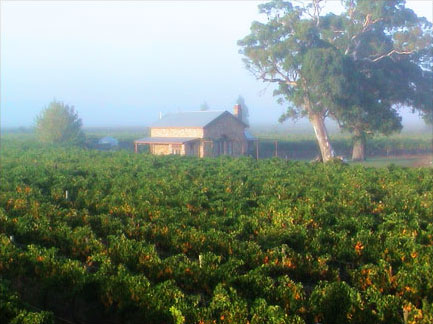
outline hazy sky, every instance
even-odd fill
[[[197,110],[205,100],[212,109],[231,110],[239,94],[243,95],[250,110],[251,123],[276,122],[284,107],[277,104],[272,96],[272,88],[254,78],[244,67],[236,42],[248,34],[251,22],[260,19],[255,1],[6,1],[0,2],[1,10],[0,22],[1,34],[1,125],[8,127],[32,125],[37,114],[54,98],[75,106],[85,126],[145,126],[158,118],[159,113]],[[415,10],[418,15],[425,16],[432,22],[433,4],[431,0],[409,0],[407,6]],[[337,11],[339,1],[329,1]]]

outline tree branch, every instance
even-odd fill
[[[353,17],[356,10],[355,4],[353,0],[350,3],[350,5],[348,11],[350,20],[354,21],[353,20]]]
[[[305,13],[312,18],[315,22],[316,26],[319,26],[320,22],[320,14],[322,10],[322,8],[319,4],[324,0],[309,0],[312,2],[307,4],[305,4],[305,0],[295,0],[295,2],[302,6],[303,12]],[[311,11],[311,6],[313,9],[312,13]]]
[[[268,62],[271,66],[272,70],[270,71],[261,65],[256,68],[252,65],[249,65],[248,70],[253,74],[256,79],[268,82],[278,83],[282,83],[286,84],[290,86],[296,86],[297,84],[296,80],[298,75],[296,71],[292,71],[292,79],[288,76],[282,73],[277,66],[276,62],[272,61],[269,58]],[[275,73],[281,76],[281,78],[274,77]],[[267,77],[268,74],[271,77]]]
[[[282,83],[292,86],[296,86],[298,84],[294,81],[292,81],[279,78],[267,78],[263,76],[257,78],[267,82]]]
[[[316,26],[319,26],[320,22],[320,15],[322,8],[320,6],[320,2],[323,0],[313,0],[313,4],[314,10],[313,17],[314,15],[313,20],[314,18],[316,22]]]
[[[367,14],[364,20],[361,31],[351,37],[351,43],[350,41],[345,51],[345,55],[348,55],[352,47],[352,43],[355,39],[359,37],[366,32],[370,30],[372,26],[378,22],[383,20],[383,18],[379,18],[374,20],[371,20],[371,14]],[[352,16],[351,19],[353,21]]]
[[[343,129],[344,127],[344,126],[341,122],[339,118],[333,113],[329,111],[328,112],[328,116],[329,116],[334,119],[337,123],[340,129]]]
[[[408,55],[414,53],[414,51],[398,51],[394,49],[393,50],[374,59],[371,59],[372,62],[376,62],[386,57],[388,57],[394,54],[404,55]]]
[[[284,79],[286,84],[293,86],[297,85],[296,84],[295,78],[291,79],[287,76],[282,73],[275,62],[273,60],[272,65],[273,69],[274,67],[275,72],[276,72]],[[295,71],[294,73],[297,75]]]
[[[363,24],[363,28],[361,33],[363,33],[367,31],[371,28],[371,26],[378,22],[383,20],[383,18],[379,18],[375,20],[372,21],[371,18],[371,14],[367,14],[367,16],[366,16]]]

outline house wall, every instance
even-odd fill
[[[186,153],[185,145],[184,144],[178,145],[180,144],[151,144],[151,146],[150,150],[152,154],[157,155],[166,155],[175,154],[174,152],[175,146],[177,149],[180,145],[180,154],[178,155],[185,155]]]
[[[203,141],[201,146],[200,149],[200,157],[210,157],[214,156],[213,151],[213,147],[214,143],[211,141]]]
[[[247,142],[244,134],[245,126],[237,121],[236,119],[229,115],[225,115],[217,119],[206,127],[204,130],[204,136],[206,139],[210,139],[214,141],[213,147],[217,145],[216,141],[223,137],[227,138],[227,140],[232,142],[232,155],[237,156],[242,155],[246,150]],[[212,151],[204,149],[203,152],[203,156],[210,156],[205,153]],[[224,145],[226,150],[228,146],[226,142]]]
[[[167,144],[151,144],[151,150],[152,154],[159,155],[164,155],[171,154],[171,150],[169,145]]]
[[[180,128],[176,127],[164,128],[153,128],[153,126],[150,130],[150,136],[153,137],[188,137],[203,138],[203,128]]]
[[[184,144],[185,148],[185,155],[192,156],[199,156],[200,144],[200,142],[198,141],[192,141],[194,142],[189,142]]]

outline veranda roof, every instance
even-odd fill
[[[249,130],[245,129],[244,133],[245,137],[247,140],[248,141],[252,141],[257,140],[257,138],[253,136]]]
[[[192,141],[198,140],[200,138],[182,137],[144,137],[146,138],[139,139],[135,141],[134,142],[138,144],[183,144]]]

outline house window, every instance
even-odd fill
[[[181,154],[181,145],[179,144],[172,144],[172,154],[179,155]]]

